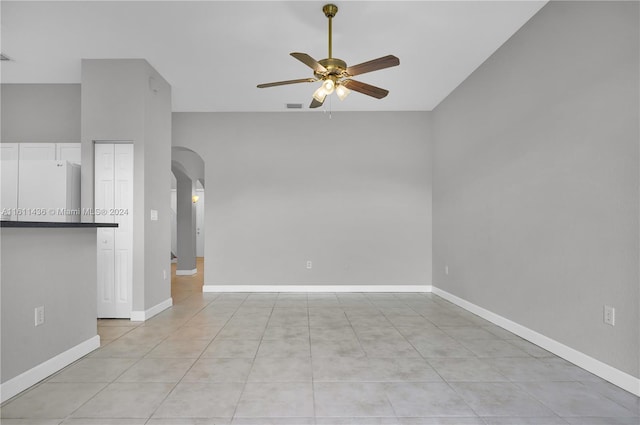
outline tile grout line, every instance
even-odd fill
[[[486,424],[486,420],[481,416],[479,414],[452,386],[450,382],[441,375],[431,364],[427,358],[423,356],[411,342],[407,338],[407,342],[412,345],[421,356],[440,377],[445,385],[446,384],[453,393],[456,394],[475,416],[477,418]],[[438,329],[460,344],[464,346],[460,341],[448,334],[439,326],[433,322],[423,315],[409,307],[410,308],[426,320],[434,325]],[[474,358],[479,359],[476,353],[469,350],[474,356]]]
[[[273,313],[277,299],[276,296],[276,300],[271,308],[268,318],[265,325],[265,329],[263,330],[262,335],[259,341],[249,369],[249,372],[241,390],[239,394],[238,399],[235,405],[230,421],[232,423],[236,417],[238,407],[246,389],[249,379],[250,374],[254,367],[257,356],[261,345],[264,338],[264,334],[269,321]],[[245,303],[249,296],[247,296],[244,301],[240,305],[236,311]]]
[[[387,391],[387,387],[386,382],[381,382],[384,390],[385,398],[390,406],[394,416],[397,422],[399,417],[394,406],[389,397]],[[349,317],[345,312],[346,317],[349,322],[361,348],[364,353],[368,362],[369,356],[364,348],[360,339],[360,337],[353,326],[353,324]],[[378,305],[372,302],[372,304],[378,312],[384,316],[386,320],[388,320]]]
[[[110,382],[109,382],[95,394],[75,409],[69,413],[63,422],[68,420],[73,419],[73,414],[79,410],[91,401],[95,399],[98,395],[104,392],[108,387],[116,382],[120,377],[134,366],[139,363],[142,359],[159,345],[168,337],[168,333],[167,336],[160,340],[148,351],[139,358]],[[115,339],[110,343],[104,346],[106,347],[128,334],[134,330],[142,328],[143,323],[136,325],[132,330],[127,332],[119,337]],[[102,357],[106,359],[113,358],[128,358],[126,357]],[[91,353],[89,353],[79,360],[85,359],[89,357]],[[99,347],[97,351],[101,350],[105,347]]]
[[[307,293],[306,298],[307,306],[306,304],[307,320],[307,324],[309,347],[310,364],[311,384],[312,403],[313,413],[313,423],[317,425],[317,417],[316,406],[314,369],[312,344],[311,335],[310,317],[309,304],[309,293]]]
[[[154,409],[146,420],[145,425],[152,420],[153,416],[169,397],[174,393],[176,388],[182,381],[186,375],[193,367],[215,338],[215,335],[210,342],[205,347],[200,354],[191,365],[184,373],[180,379],[176,381],[172,388],[168,391],[164,398],[160,401],[155,409]],[[216,297],[204,306],[191,316],[189,320],[194,317],[199,313],[204,310],[219,297]],[[189,321],[187,320],[186,322],[174,330],[174,332],[178,331],[181,328]],[[189,296],[184,299],[187,300],[196,294]],[[168,335],[163,342],[169,337]]]
[[[412,343],[401,333],[397,327],[392,321],[388,319],[387,315],[383,312],[381,312],[386,319],[390,322],[392,326],[407,342],[434,371],[440,378],[444,382],[446,382],[444,378],[428,361]],[[393,409],[397,419],[403,418],[396,413],[395,408],[392,403],[387,394],[386,395],[389,402]],[[404,304],[412,311],[413,311],[421,317],[424,317],[417,312],[409,305],[405,302]],[[429,323],[433,323],[426,318],[425,318]],[[472,410],[474,413],[476,412]]]

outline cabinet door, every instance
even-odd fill
[[[1,220],[7,220],[14,221],[18,218],[15,213],[17,208],[18,184],[18,165],[19,145],[16,143],[2,143],[0,146],[1,195],[0,202],[0,207],[2,210]]]
[[[20,143],[19,151],[20,161],[29,160],[56,160],[56,143]]]
[[[56,143],[56,160],[68,161],[77,164],[81,164],[81,143]]]

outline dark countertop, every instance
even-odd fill
[[[93,228],[114,227],[118,227],[118,223],[98,223],[76,222],[44,222],[22,221],[0,221],[0,227],[5,228]]]

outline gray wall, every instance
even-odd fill
[[[639,121],[639,47],[638,2],[550,2],[445,100],[434,112],[434,285],[587,354],[636,377],[639,376],[639,313]],[[603,324],[603,304],[615,306],[617,322],[614,328]],[[445,265],[449,266],[450,275],[444,275]]]
[[[1,232],[1,323],[2,342],[1,363],[1,382],[5,382],[65,351],[97,335],[96,316],[96,228],[59,229],[3,228]],[[34,327],[34,309],[39,306],[45,306],[45,324]]]
[[[173,145],[192,149],[204,159],[206,183],[205,210],[205,285],[233,284],[359,284],[364,285],[431,284],[431,150],[429,114],[424,112],[408,113],[335,113],[315,113],[173,113]],[[314,261],[312,270],[304,268],[307,260]]]
[[[170,297],[170,279],[163,279],[163,269],[170,275],[170,206],[171,130],[171,96],[170,85],[143,59],[113,59],[95,60],[82,60],[82,208],[93,208],[93,173],[94,141],[134,141],[134,242],[133,310],[143,311],[165,300]],[[150,221],[150,209],[158,210],[158,221]],[[149,81],[153,76],[153,86]]]
[[[144,195],[146,216],[145,231],[145,309],[151,308],[171,297],[171,188],[171,144],[172,108],[171,86],[156,70],[145,61],[145,75],[148,89],[145,93],[145,120],[144,181]],[[159,221],[150,221],[149,209],[156,209],[159,213]]]
[[[190,271],[196,268],[196,217],[195,206],[192,201],[192,197],[195,192],[194,189],[195,182],[189,178],[186,174],[174,168],[177,181],[176,197],[177,245],[177,262],[176,271]]]
[[[1,134],[2,142],[49,142],[53,143],[72,142],[80,142],[80,84],[2,84],[1,101]]]
[[[96,320],[96,229],[8,229],[4,228],[1,237],[1,310],[2,336],[0,378],[3,383],[49,359],[97,335]],[[2,142],[80,142],[80,84],[2,84]],[[34,308],[45,305],[45,325],[34,327]],[[73,259],[73,267],[68,263]]]

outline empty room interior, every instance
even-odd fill
[[[4,425],[567,425],[637,425],[640,421],[640,2],[630,1],[1,1],[0,6],[1,155],[0,288],[0,422]]]

